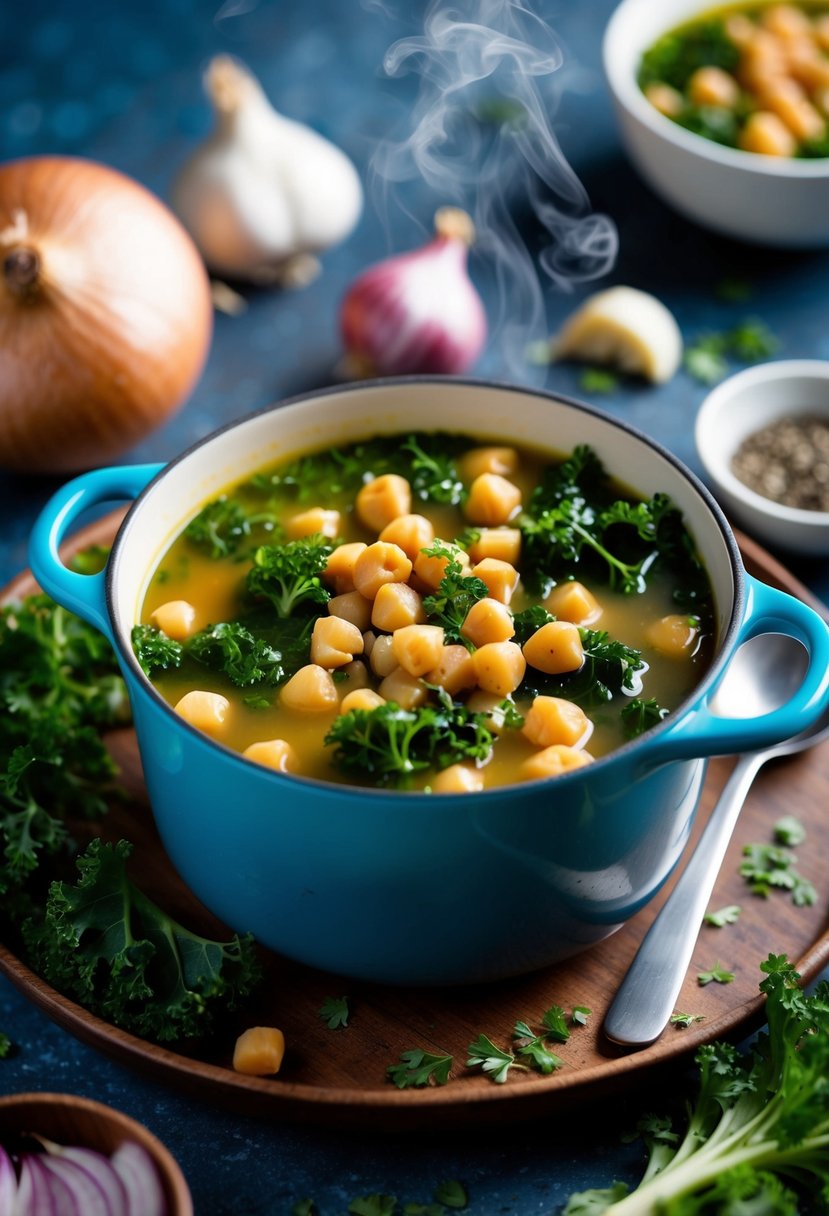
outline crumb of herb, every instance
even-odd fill
[[[0,1031],[0,1059],[6,1058],[11,1054],[12,1046],[12,1040],[4,1033]]]
[[[409,1049],[401,1053],[399,1062],[388,1067],[386,1071],[389,1078],[399,1089],[414,1087],[421,1087],[431,1084],[444,1085],[448,1082],[454,1058],[448,1054],[432,1054],[419,1049]]]
[[[726,970],[721,962],[717,961],[712,969],[698,973],[697,979],[700,986],[704,986],[712,982],[723,984],[731,983],[735,977],[735,973]]]
[[[742,910],[739,905],[727,905],[720,909],[707,912],[704,917],[705,923],[711,926],[719,928],[726,926],[724,925],[735,923],[738,919]]]
[[[797,858],[789,849],[776,844],[750,843],[743,848],[744,860],[738,870],[754,894],[766,898],[773,888],[788,890],[795,906],[811,906],[816,902],[817,894],[814,885],[795,869]]]
[[[579,386],[585,391],[600,394],[608,394],[616,390],[619,385],[619,377],[614,373],[601,368],[586,367],[579,378]]]
[[[806,838],[806,831],[802,823],[795,816],[785,816],[775,823],[773,831],[775,840],[780,844],[791,847],[803,843]]]
[[[325,997],[319,1011],[319,1016],[327,1024],[330,1029],[335,1029],[347,1027],[350,1010],[347,997],[330,997]]]
[[[582,1006],[574,1006],[571,1015],[572,1024],[583,1026],[587,1024],[587,1020],[591,1015],[592,1011],[588,1007]]]
[[[467,1068],[481,1067],[485,1074],[489,1076],[492,1081],[500,1084],[506,1081],[512,1067],[523,1068],[527,1067],[518,1063],[512,1051],[505,1051],[497,1047],[487,1035],[481,1034],[468,1048]]]
[[[715,383],[728,374],[730,358],[747,363],[757,362],[774,354],[780,346],[779,341],[766,324],[758,319],[748,318],[729,330],[701,334],[684,349],[684,365],[687,372],[694,378],[705,384]]]
[[[435,1203],[442,1204],[446,1207],[459,1210],[468,1206],[468,1195],[464,1186],[460,1181],[452,1179],[442,1180],[435,1188],[434,1195]]]
[[[669,1020],[671,1024],[681,1028],[687,1028],[696,1022],[704,1020],[704,1015],[700,1015],[676,1011],[678,1012],[672,1014]]]

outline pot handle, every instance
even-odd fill
[[[121,502],[134,499],[165,465],[159,463],[96,469],[71,480],[58,490],[47,503],[35,522],[29,544],[29,560],[32,571],[40,587],[55,600],[99,629],[112,643],[113,633],[106,602],[106,570],[90,575],[76,573],[66,567],[60,557],[59,548],[71,526],[84,510],[109,502]]]
[[[829,624],[813,609],[793,596],[746,575],[747,607],[735,648],[752,638],[767,633],[781,633],[796,638],[807,648],[809,664],[803,683],[787,703],[775,710],[750,718],[726,718],[713,713],[708,706],[717,686],[712,687],[696,707],[670,724],[662,737],[661,759],[681,759],[733,754],[761,749],[798,734],[813,723],[829,699]]]

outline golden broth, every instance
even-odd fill
[[[342,512],[338,541],[372,543],[378,535],[363,525],[355,512],[352,488],[322,489],[332,481],[322,476],[312,489],[270,484],[271,476],[285,466],[266,468],[255,486],[248,482],[229,487],[224,497],[240,502],[249,514],[270,513],[274,520],[252,526],[240,553],[222,557],[210,556],[184,532],[173,541],[152,578],[142,607],[141,623],[150,624],[154,611],[169,601],[184,600],[195,607],[195,631],[221,622],[245,618],[251,603],[244,584],[254,548],[269,543],[291,516],[314,505]],[[219,741],[241,752],[254,742],[278,738],[289,741],[297,755],[296,773],[328,780],[374,784],[370,777],[359,779],[334,767],[324,739],[340,710],[303,713],[281,706],[278,687],[238,688],[220,672],[190,663],[181,669],[153,673],[153,684],[173,707],[193,687],[222,694],[232,702]],[[654,573],[641,593],[625,594],[611,589],[599,573],[580,561],[570,572],[598,599],[603,614],[589,629],[606,631],[611,637],[640,652],[646,665],[641,698],[654,698],[665,711],[673,710],[699,682],[710,660],[710,592],[695,645],[670,658],[649,643],[647,633],[654,621],[678,612],[674,598],[675,578],[664,572]],[[508,729],[498,737],[487,762],[480,767],[486,787],[516,782],[521,764],[539,750],[517,729]],[[619,719],[619,706],[631,698],[621,693],[609,703],[584,706],[594,728],[586,747],[595,758],[625,742]],[[436,535],[451,541],[471,526],[461,507],[413,499],[411,510],[432,520]],[[525,508],[544,471],[559,464],[561,458],[519,448],[519,470],[508,479],[520,487]],[[532,699],[526,691],[545,678],[528,666],[525,678],[513,697],[519,712],[525,713]],[[516,613],[540,600],[521,582],[509,606]],[[413,790],[428,787],[434,773],[417,773],[405,785]],[[340,699],[355,685],[341,674],[336,685]],[[616,483],[611,483],[617,496],[639,501]],[[566,678],[560,691],[544,689],[550,695],[568,697]],[[399,461],[399,437],[386,443]],[[328,615],[324,605],[314,608],[311,618]],[[445,437],[446,442],[460,447],[463,437]],[[309,618],[298,616],[295,629],[300,630]],[[481,446],[470,439],[469,448]]]

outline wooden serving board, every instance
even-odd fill
[[[759,963],[771,952],[789,954],[806,980],[815,976],[829,961],[829,833],[824,818],[829,799],[829,742],[811,751],[764,768],[749,795],[710,906],[737,903],[744,909],[737,923],[718,929],[703,926],[677,1008],[704,1017],[685,1030],[670,1026],[650,1048],[630,1054],[605,1040],[600,1032],[604,1014],[644,934],[672,884],[615,935],[577,957],[542,972],[493,985],[451,989],[403,989],[346,981],[265,952],[266,982],[256,998],[214,1040],[173,1050],[137,1038],[93,1016],[49,987],[7,948],[0,945],[0,969],[31,1001],[76,1037],[169,1085],[245,1112],[332,1125],[364,1126],[393,1131],[416,1126],[468,1125],[528,1118],[645,1081],[657,1067],[683,1061],[702,1043],[748,1030],[762,1015]],[[146,798],[134,734],[122,729],[109,740],[133,803],[110,812],[102,831],[110,839],[127,838],[135,844],[132,874],[145,891],[186,925],[213,936],[228,936],[181,883],[160,846]],[[593,1010],[587,1026],[574,1028],[568,1043],[555,1048],[565,1065],[550,1076],[514,1070],[504,1085],[466,1068],[467,1045],[482,1032],[506,1048],[517,1019],[534,1024],[553,1002],[568,1010],[578,1004]],[[798,867],[818,888],[814,907],[795,908],[787,892],[776,891],[766,900],[752,895],[737,870],[744,844],[771,840],[773,823],[785,814],[798,817],[808,832]],[[277,1078],[251,1078],[233,1072],[230,1063],[236,1033],[253,1024],[277,1025],[285,1032],[287,1047],[283,1069]],[[398,1090],[386,1079],[386,1068],[412,1047],[455,1057],[452,1077],[446,1086]],[[739,537],[748,571],[814,604],[809,591],[752,541]],[[696,829],[697,835],[726,779],[733,761],[711,761]],[[348,1027],[331,1031],[318,1015],[325,996],[349,997],[350,1015]],[[67,550],[112,540],[119,516],[109,516],[78,535]],[[736,974],[733,983],[699,986],[695,975],[719,962]],[[36,590],[32,576],[24,572],[0,596],[6,601]],[[90,826],[75,825],[81,843]]]

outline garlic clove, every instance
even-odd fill
[[[312,257],[346,238],[359,220],[363,204],[362,184],[353,164],[341,150],[307,126],[277,113],[258,81],[244,66],[227,56],[218,56],[210,64],[204,80],[217,117],[214,131],[183,165],[173,186],[173,205],[196,242],[209,268],[226,276],[258,282],[281,281],[290,286],[303,285],[317,266]]]

